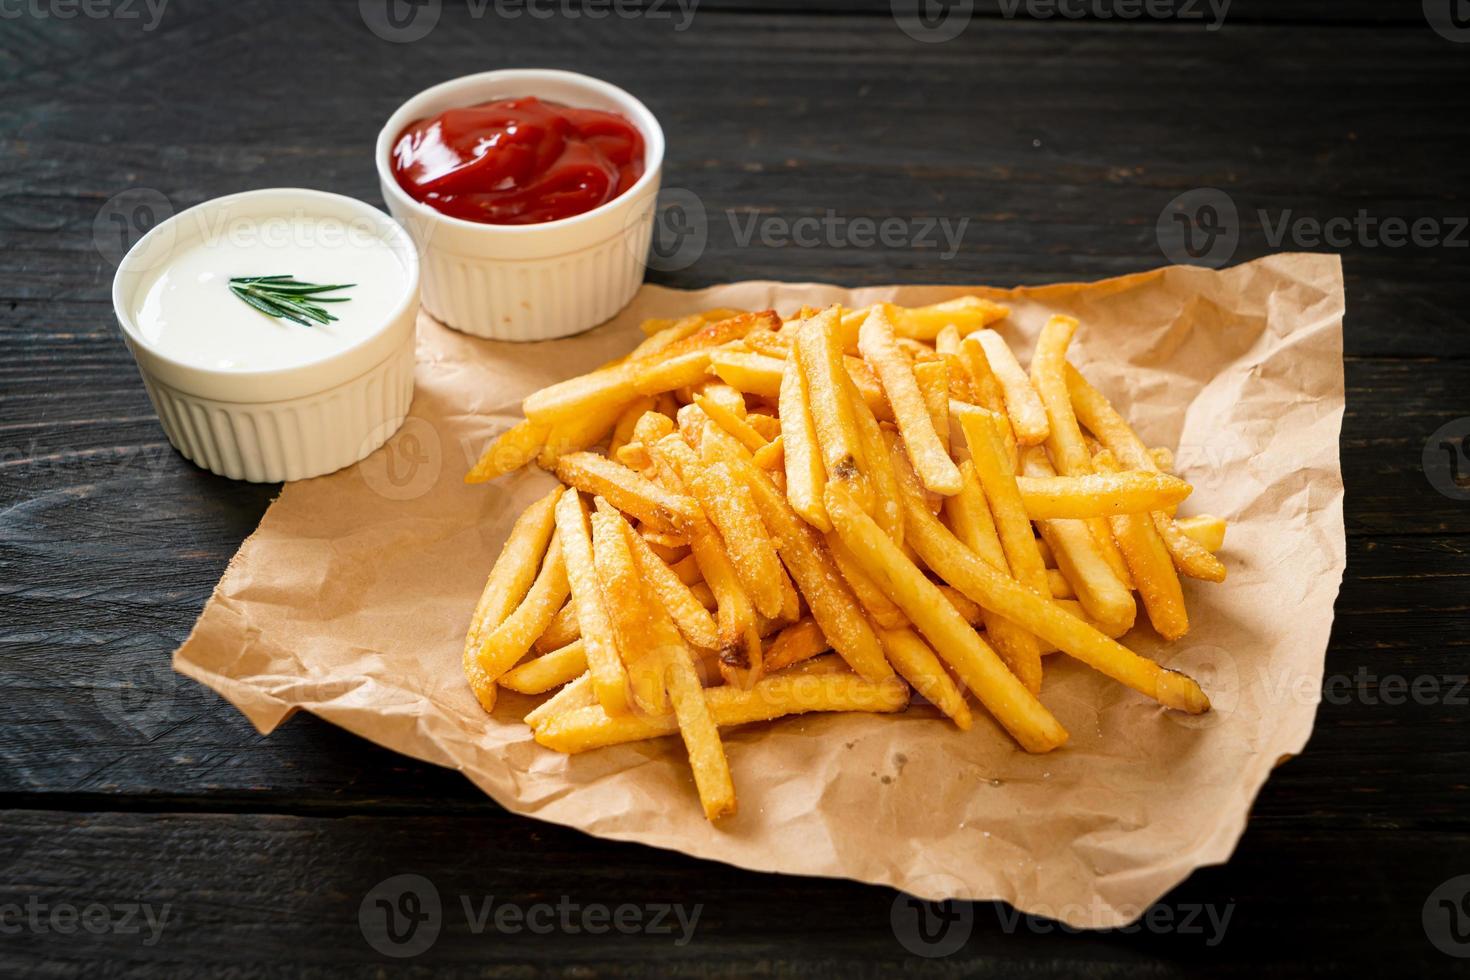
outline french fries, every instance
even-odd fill
[[[501,433],[470,468],[465,480],[484,483],[536,461],[564,483],[520,516],[473,612],[464,645],[465,678],[485,710],[494,710],[497,687],[547,698],[524,717],[538,744],[567,753],[675,734],[682,736],[705,817],[714,822],[737,812],[736,787],[718,730],[810,711],[900,712],[916,694],[962,731],[974,729],[977,703],[1028,752],[1059,750],[1069,736],[1043,702],[1046,654],[1061,652],[1169,708],[1194,713],[1209,710],[1209,699],[1193,680],[1132,652],[1118,640],[1135,627],[1140,600],[1149,626],[1167,641],[1183,636],[1190,625],[1179,575],[1219,582],[1226,524],[1220,518],[1175,516],[1192,491],[1166,448],[1150,448],[1066,357],[1078,320],[1054,315],[1042,328],[1028,369],[996,328],[1008,309],[971,295],[926,307],[804,308],[786,322],[773,312],[713,311],[643,324],[647,337],[628,357],[535,393],[525,400],[526,420]]]

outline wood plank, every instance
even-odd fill
[[[495,817],[424,817],[335,820],[297,817],[146,815],[9,811],[0,820],[0,842],[13,867],[0,881],[0,905],[19,928],[0,951],[7,972],[83,977],[107,969],[141,975],[251,976],[303,971],[326,977],[357,975],[394,964],[364,938],[382,919],[374,898],[395,902],[403,892],[391,876],[416,875],[432,884],[440,909],[433,942],[399,966],[428,975],[539,975],[554,948],[557,975],[719,977],[801,973],[819,977],[879,977],[920,968],[939,976],[1298,976],[1302,963],[1281,949],[1309,951],[1316,972],[1421,976],[1450,962],[1426,938],[1419,911],[1432,890],[1453,873],[1442,855],[1470,846],[1465,830],[1398,837],[1390,853],[1378,831],[1325,832],[1304,821],[1255,820],[1230,865],[1200,871],[1162,901],[1153,928],[1134,932],[1066,934],[1044,920],[1016,919],[1004,905],[960,903],[951,935],[969,938],[955,954],[925,961],[899,942],[913,911],[890,890],[847,883],[756,874],[637,846],[597,841],[556,827]],[[162,927],[152,932],[140,913],[141,933],[59,934],[49,927],[53,912],[97,903],[108,909],[98,921],[121,927],[124,907],[145,904]],[[580,926],[588,908],[631,906],[622,922],[652,923],[655,906],[682,904],[687,928],[670,915],[672,934],[633,928],[593,935]],[[500,906],[527,909],[550,905],[530,920],[552,926],[544,935],[493,914]],[[1284,867],[1298,880],[1311,881],[1317,901],[1276,885]],[[489,901],[492,917],[477,934],[474,927]],[[428,887],[407,883],[427,899]]]

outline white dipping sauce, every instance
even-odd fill
[[[408,272],[379,230],[364,222],[349,222],[334,218],[281,217],[237,219],[205,231],[190,244],[181,244],[159,268],[152,270],[136,295],[135,326],[147,345],[166,357],[191,366],[220,371],[258,371],[293,367],[320,361],[349,348],[375,333],[406,297]],[[228,287],[231,277],[289,275],[302,282],[354,285],[325,295],[349,300],[321,305],[337,321],[307,326],[268,316],[239,299]]]

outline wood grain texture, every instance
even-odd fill
[[[891,928],[892,891],[747,873],[635,846],[612,844],[507,815],[456,774],[390,754],[305,715],[262,739],[221,699],[168,671],[168,657],[278,488],[231,483],[195,469],[168,448],[110,315],[110,275],[139,200],[175,211],[226,192],[298,184],[380,201],[368,153],[379,124],[405,96],[447,77],[494,67],[552,65],[599,75],[633,90],[658,114],[670,139],[664,186],[688,190],[704,209],[705,249],[693,265],[650,274],[675,287],[757,277],[866,284],[897,281],[1032,283],[1114,275],[1165,264],[1155,225],[1173,197],[1201,186],[1225,189],[1241,215],[1235,262],[1277,250],[1267,234],[1284,216],[1434,219],[1445,232],[1466,213],[1470,120],[1452,104],[1470,74],[1470,50],[1430,31],[1418,2],[1235,0],[1223,28],[1103,17],[1010,17],[989,1],[955,41],[921,45],[900,31],[886,2],[704,0],[685,31],[668,18],[506,18],[451,1],[430,36],[411,44],[386,44],[366,29],[357,3],[170,2],[155,31],[130,20],[20,16],[0,25],[0,597],[0,902],[175,902],[182,920],[152,948],[130,937],[23,932],[0,940],[3,973],[352,976],[391,966],[362,939],[356,914],[366,890],[390,873],[423,873],[447,896],[495,894],[521,904],[567,895],[582,902],[704,901],[705,919],[687,948],[650,936],[475,937],[456,908],[434,950],[403,965],[418,973],[665,975],[1293,976],[1302,970],[1434,973],[1457,965],[1430,945],[1418,919],[1431,888],[1463,868],[1467,848],[1466,593],[1470,503],[1437,493],[1422,470],[1425,441],[1446,422],[1470,416],[1470,288],[1463,247],[1386,247],[1359,240],[1346,246],[1348,403],[1342,438],[1349,558],[1313,742],[1264,789],[1241,849],[1226,867],[1197,872],[1165,905],[1235,903],[1224,943],[1176,932],[1077,936],[1005,928],[997,906],[974,906],[975,932],[961,953],[932,961],[908,955]],[[857,244],[834,232],[812,247],[770,245],[759,233],[800,218],[967,222],[957,248]],[[1419,678],[1434,689],[1417,698],[1400,687]]]

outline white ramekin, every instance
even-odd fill
[[[401,425],[412,399],[419,273],[417,252],[404,230],[379,210],[349,197],[306,189],[284,188],[251,191],[218,198],[181,212],[149,231],[125,256],[114,279],[112,295],[116,317],[170,443],[187,458],[218,475],[255,482],[275,482],[320,476],[357,462],[382,445]],[[149,280],[149,273],[180,250],[218,233],[231,221],[296,215],[338,220],[382,237],[404,266],[406,286],[395,306],[383,309],[377,326],[353,345],[320,360],[280,369],[245,371],[214,370],[184,363],[149,345],[134,320],[137,293]]]
[[[375,156],[382,193],[392,215],[406,227],[420,249],[423,270],[422,301],[425,309],[444,324],[471,335],[510,341],[545,340],[578,333],[611,318],[629,302],[643,281],[664,154],[664,135],[654,116],[639,100],[611,84],[573,72],[538,69],[507,69],[466,76],[434,86],[409,99],[392,115],[378,135]],[[408,197],[391,172],[392,148],[409,123],[451,109],[520,96],[532,96],[576,107],[618,112],[640,130],[645,142],[645,172],[629,191],[591,211],[565,219],[533,225],[489,225],[447,216]]]

